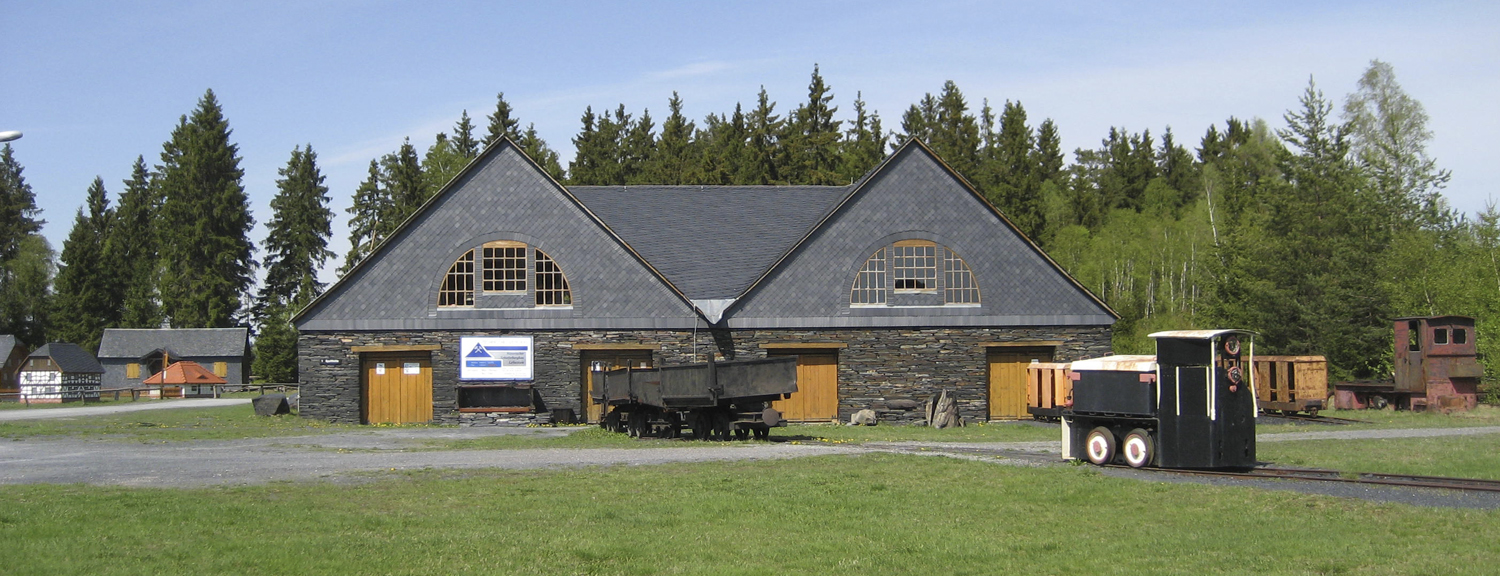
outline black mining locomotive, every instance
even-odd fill
[[[594,402],[609,407],[609,412],[600,420],[603,428],[637,437],[653,436],[676,438],[687,428],[694,438],[727,440],[732,436],[744,439],[753,433],[756,438],[767,438],[771,427],[786,426],[780,412],[770,406],[773,401],[784,399],[797,391],[797,360],[794,356],[644,369],[620,369],[604,372],[593,392]]]
[[[1064,458],[1084,458],[1099,466],[1119,460],[1133,467],[1154,466],[1166,468],[1251,468],[1256,465],[1255,438],[1256,405],[1253,378],[1253,333],[1241,330],[1192,330],[1153,333],[1158,355],[1113,356],[1072,362],[1072,404],[1061,411]]]

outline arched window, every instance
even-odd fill
[[[858,306],[877,305],[885,305],[887,300],[886,289],[887,276],[886,271],[886,248],[882,247],[875,252],[865,263],[857,274],[851,293],[850,304]]]
[[[945,304],[980,304],[980,293],[972,272],[968,265],[957,254],[944,246],[944,264]]]
[[[855,307],[888,306],[920,306],[943,305],[972,306],[980,304],[980,291],[972,271],[965,261],[951,249],[926,240],[902,240],[880,248],[864,262],[852,283],[849,304]]]
[[[474,252],[471,248],[453,264],[445,275],[438,294],[438,306],[444,307],[465,306],[472,306],[474,302]]]
[[[509,241],[495,241],[467,251],[455,261],[444,276],[438,294],[438,307],[471,307],[476,305],[476,285],[478,289],[480,307],[513,307],[518,305],[517,299],[529,296],[536,307],[563,307],[572,305],[570,285],[560,266],[548,255],[521,242]],[[476,250],[479,254],[479,260],[476,264]]]
[[[570,288],[564,273],[550,257],[539,250],[534,250],[535,274],[536,281],[535,292],[535,302],[537,306],[568,306],[572,304]]]

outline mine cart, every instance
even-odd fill
[[[1286,414],[1301,412],[1315,416],[1319,410],[1326,408],[1329,395],[1326,359],[1322,356],[1257,356],[1254,361],[1256,390],[1259,408],[1266,413],[1279,412]]]
[[[687,430],[696,438],[767,437],[770,428],[786,425],[778,411],[770,407],[771,402],[786,398],[797,391],[796,357],[780,357],[764,359],[719,362],[641,369],[621,369],[603,372],[603,385],[595,388],[594,401],[610,408],[601,423],[604,428],[637,436],[677,437]]]

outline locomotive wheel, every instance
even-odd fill
[[[1137,428],[1131,431],[1125,438],[1121,446],[1124,458],[1127,464],[1134,468],[1140,468],[1151,464],[1154,458],[1153,442],[1147,430]]]
[[[1110,463],[1115,457],[1116,440],[1112,432],[1106,427],[1101,426],[1095,428],[1087,435],[1085,443],[1085,451],[1087,459],[1092,463],[1098,465],[1104,465]]]

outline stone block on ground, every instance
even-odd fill
[[[257,397],[251,400],[255,411],[258,416],[272,416],[290,414],[290,408],[286,394],[270,394]]]

